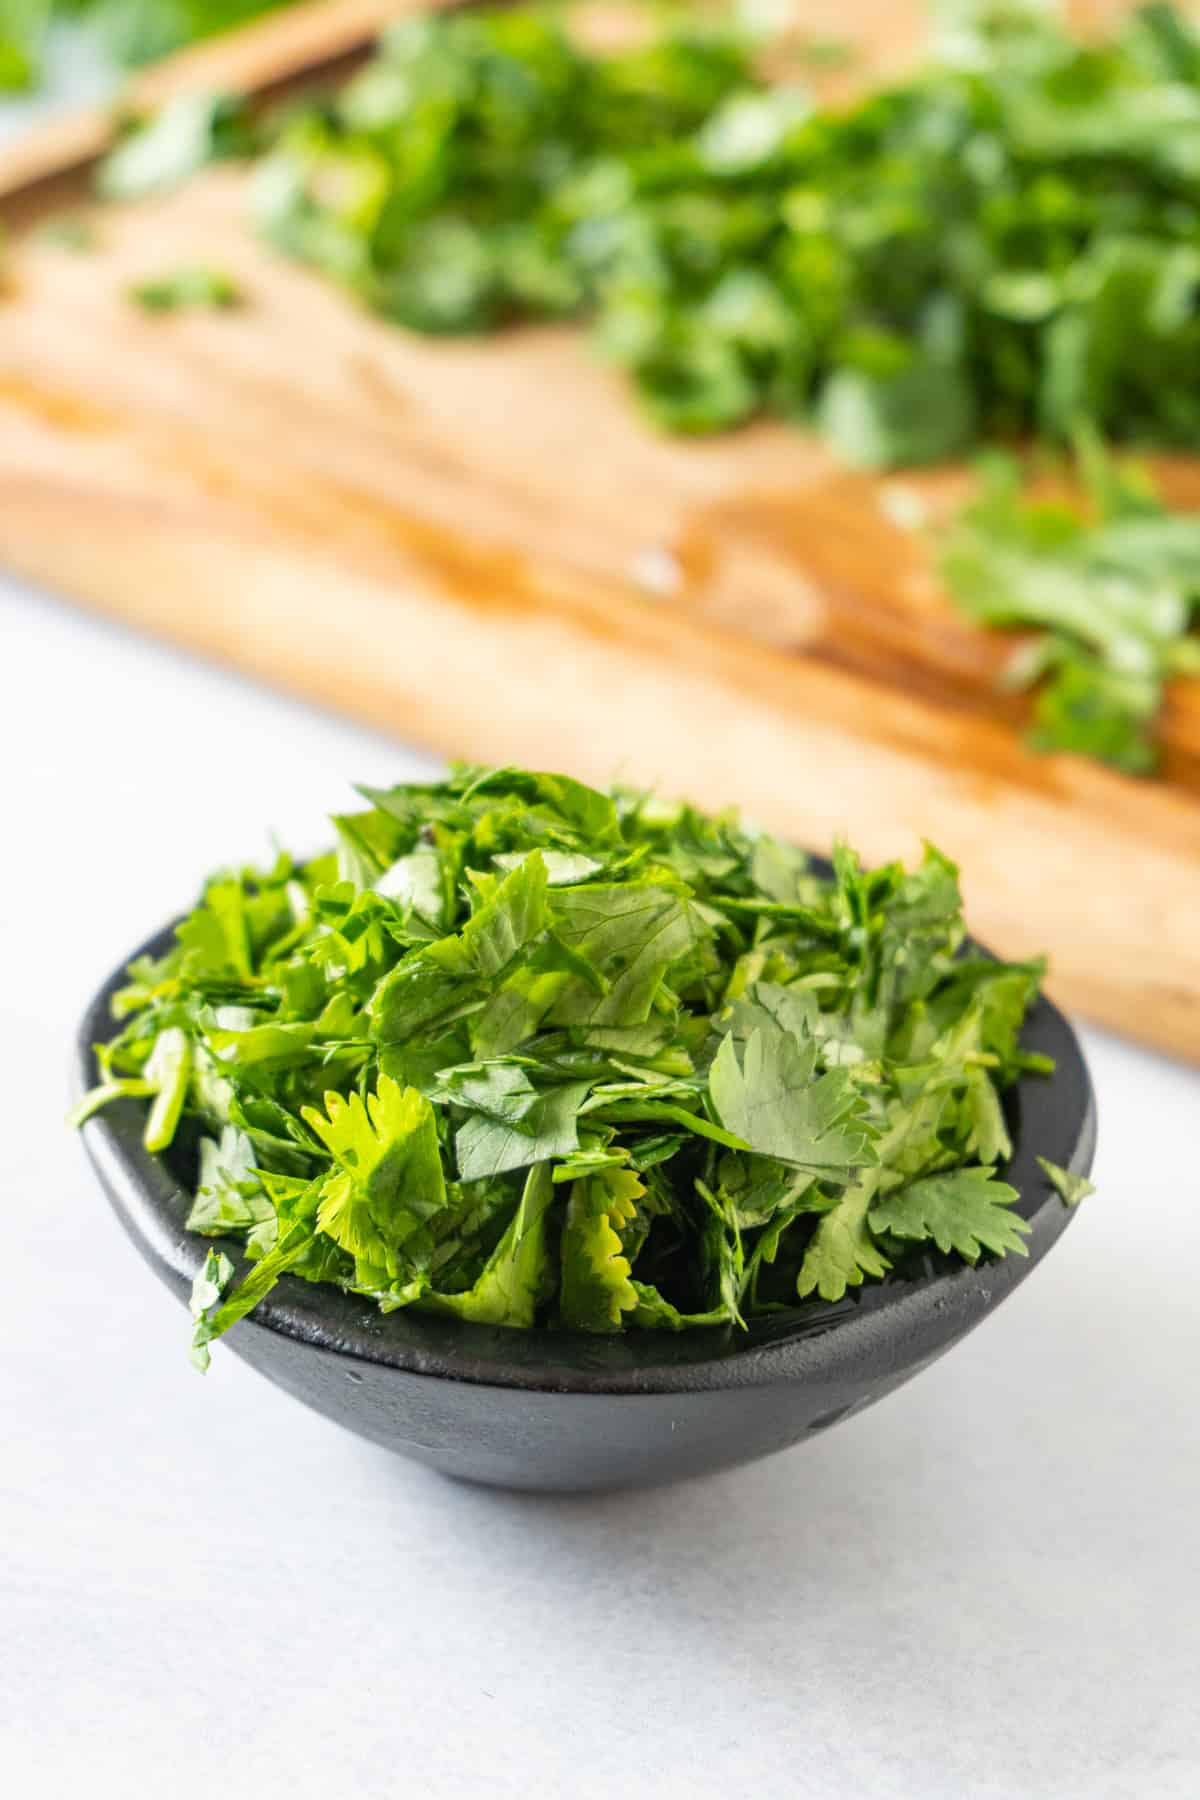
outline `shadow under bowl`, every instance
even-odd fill
[[[1081,1176],[1090,1171],[1096,1138],[1095,1107],[1087,1069],[1071,1026],[1044,998],[1030,1012],[1022,1042],[1056,1061],[1054,1076],[1022,1078],[1005,1100],[1015,1149],[1005,1174],[1031,1227],[1027,1258],[1012,1256],[971,1267],[934,1256],[916,1273],[867,1287],[836,1304],[807,1303],[745,1331],[638,1332],[614,1336],[494,1328],[399,1311],[385,1316],[369,1301],[289,1276],[222,1343],[292,1396],[363,1437],[455,1477],[510,1488],[552,1491],[600,1490],[662,1483],[725,1468],[787,1448],[881,1399],[954,1345],[999,1304],[1048,1252],[1073,1216],[1036,1163],[1039,1154]],[[143,1146],[144,1106],[123,1100],[91,1119],[82,1130],[87,1153],[118,1218],[150,1267],[184,1301],[212,1241],[186,1232],[194,1171],[186,1151],[152,1155]],[[81,1091],[97,1080],[94,1046],[112,1036],[111,998],[125,980],[124,964],[101,987],[82,1018],[76,1075]],[[136,952],[160,956],[173,940],[172,925]],[[216,1241],[239,1269],[245,1266],[235,1241]]]

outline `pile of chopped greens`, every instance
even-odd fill
[[[1027,1226],[998,1170],[1011,1150],[1001,1093],[1020,1073],[1051,1066],[1020,1048],[1020,1031],[1043,970],[966,953],[955,867],[931,847],[913,872],[895,864],[868,873],[845,847],[822,875],[799,852],[738,822],[634,792],[601,793],[560,775],[463,769],[436,784],[363,791],[367,809],[334,819],[338,849],[312,861],[215,876],[162,959],[139,959],[114,1006],[121,1027],[98,1051],[101,1080],[76,1117],[123,1096],[147,1100],[146,1147],[171,1153],[194,1194],[190,1231],[243,1242],[250,1266],[239,1287],[224,1249],[210,1252],[194,1294],[197,1359],[288,1272],[400,1307],[504,1326],[558,1325],[587,1332],[738,1325],[922,1266],[934,1251],[968,1260],[1023,1251]],[[1046,1176],[1073,1203],[1081,1185],[1049,1164]]]
[[[54,26],[65,24],[80,26],[120,65],[133,66],[147,63],[187,44],[217,34],[285,3],[289,0],[0,0],[0,92],[34,88],[40,79],[48,34]]]
[[[960,609],[978,622],[1032,630],[1009,664],[1012,684],[1037,687],[1032,739],[1038,749],[1076,751],[1136,774],[1149,773],[1159,760],[1155,732],[1167,681],[1175,674],[1200,674],[1200,641],[1192,630],[1200,600],[1200,513],[1168,513],[1148,475],[1131,462],[1117,463],[1092,444],[1079,461],[1086,504],[1023,497],[1023,472],[1014,460],[995,454],[983,464],[981,492],[951,526],[942,548],[941,567],[946,587]]]
[[[746,42],[694,26],[610,55],[583,49],[548,15],[523,10],[408,20],[387,35],[374,61],[333,98],[299,107],[285,122],[257,182],[259,216],[276,243],[355,289],[372,308],[420,332],[485,332],[513,319],[591,315],[601,351],[627,372],[645,408],[669,430],[718,432],[763,411],[816,423],[846,457],[871,465],[926,462],[956,453],[981,438],[1029,432],[1064,440],[1084,423],[1111,437],[1200,445],[1200,42],[1178,12],[1153,0],[1105,42],[1083,47],[1043,7],[987,1],[957,13],[936,57],[910,78],[841,110],[818,107],[802,86],[764,80]]]

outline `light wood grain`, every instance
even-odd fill
[[[1007,953],[1052,952],[1056,993],[1101,1021],[1200,1059],[1200,702],[1184,691],[1171,709],[1169,779],[1138,784],[1071,758],[1035,759],[1020,745],[1020,704],[995,693],[1002,645],[958,621],[937,589],[922,540],[888,522],[878,482],[840,471],[812,439],[770,426],[698,446],[659,438],[635,417],[626,393],[571,331],[523,330],[490,342],[430,343],[366,318],[334,289],[274,257],[247,229],[244,175],[220,168],[170,198],[97,214],[98,251],[75,257],[30,236],[16,245],[0,334],[0,560],[50,589],[451,754],[569,767],[590,778],[653,781],[712,805],[739,801],[764,822],[818,848],[844,833],[873,858],[912,853],[928,835],[961,861],[973,928]],[[240,313],[148,319],[123,298],[126,285],[184,262],[206,261],[232,272],[249,297]],[[962,475],[904,477],[936,514],[962,493]],[[1166,470],[1179,495],[1200,496],[1196,470],[1180,463]]]

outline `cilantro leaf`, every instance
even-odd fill
[[[657,993],[670,968],[691,949],[702,929],[680,896],[649,882],[632,882],[622,886],[599,884],[556,891],[551,909],[556,938],[599,972],[606,986],[600,995],[582,975],[569,980],[548,1014],[553,1024],[632,1026],[645,1022]]]
[[[761,1025],[750,1032],[740,1064],[732,1034],[725,1035],[710,1070],[709,1089],[718,1118],[758,1153],[816,1171],[846,1170],[871,1159],[869,1128],[864,1120],[862,1100],[845,1070],[833,1070],[814,1078],[817,1045],[812,1037],[801,1038],[774,1025]]]
[[[1085,1177],[1071,1172],[1039,1155],[1036,1160],[1051,1183],[1068,1207],[1074,1207],[1082,1200],[1095,1192],[1094,1184]]]
[[[464,925],[459,940],[464,957],[480,975],[489,979],[496,977],[511,963],[516,954],[545,930],[549,915],[547,903],[548,876],[541,851],[533,850],[506,875],[486,902]]]
[[[446,1190],[434,1113],[430,1102],[412,1088],[404,1089],[385,1073],[380,1075],[375,1092],[364,1098],[356,1093],[345,1099],[333,1091],[325,1096],[325,1114],[310,1106],[301,1111],[305,1121],[331,1152],[336,1168],[322,1184],[317,1219],[319,1229],[355,1258],[361,1269],[382,1269],[393,1279],[400,1273],[398,1257],[406,1238],[446,1205]],[[370,1273],[359,1277],[369,1283]]]
[[[1022,499],[1015,465],[995,457],[985,467],[981,492],[947,531],[942,545],[942,572],[954,602],[971,618],[988,625],[1031,628],[1039,634],[1022,644],[1009,667],[1012,684],[1038,686],[1031,738],[1036,749],[1076,751],[1135,774],[1150,772],[1157,764],[1156,723],[1170,675],[1200,667],[1200,652],[1190,631],[1200,598],[1200,513],[1168,514],[1145,473],[1133,465],[1116,465],[1084,434],[1079,465],[1084,484],[1083,505],[1077,512],[1058,502]]]
[[[955,1253],[973,1265],[985,1250],[1001,1256],[1009,1251],[1028,1255],[1024,1239],[1032,1228],[1012,1207],[1019,1196],[1012,1187],[996,1178],[994,1170],[966,1167],[924,1177],[874,1201],[869,1214],[871,1229],[911,1241],[930,1240],[944,1253]]]
[[[222,1235],[238,1229],[248,1230],[275,1218],[275,1212],[255,1173],[255,1149],[249,1137],[231,1124],[223,1128],[219,1141],[206,1137],[200,1143],[196,1193],[187,1221],[187,1230],[204,1235]]]
[[[631,1266],[623,1251],[621,1230],[632,1222],[644,1187],[631,1171],[605,1169],[572,1185],[563,1229],[561,1307],[564,1324],[574,1328],[601,1333],[621,1330],[623,1314],[637,1309],[640,1299],[630,1280]]]
[[[829,1302],[841,1300],[849,1287],[859,1286],[867,1279],[882,1279],[892,1265],[875,1239],[870,1219],[878,1178],[870,1171],[859,1181],[847,1189],[836,1203],[819,1220],[805,1254],[795,1289],[801,1299],[814,1294]]]
[[[512,1327],[532,1327],[551,1272],[546,1241],[546,1218],[555,1196],[548,1163],[542,1162],[530,1170],[514,1217],[472,1288],[460,1294],[427,1293],[422,1300],[426,1309],[448,1313],[467,1321]]]
[[[455,1147],[460,1180],[475,1181],[550,1158],[568,1155],[578,1147],[578,1112],[591,1084],[585,1081],[554,1086],[539,1092],[521,1122],[514,1125],[476,1111],[456,1132]]]
[[[632,1311],[623,1312],[623,1322],[630,1327],[642,1329],[663,1329],[673,1331],[727,1325],[733,1321],[733,1316],[724,1301],[702,1312],[684,1313],[669,1302],[656,1288],[634,1280],[631,1285],[636,1297],[636,1305]]]

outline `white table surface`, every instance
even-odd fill
[[[124,1241],[62,1120],[71,1035],[84,998],[121,955],[191,894],[208,866],[266,852],[266,827],[307,848],[356,778],[383,783],[429,766],[409,751],[15,589],[0,586],[1,936],[0,1067],[3,1308],[0,1323],[0,1769],[13,1796],[393,1800],[393,1796],[795,1796],[802,1800],[1194,1800],[1200,1792],[1200,1429],[1197,1404],[1200,1238],[1196,1073],[1089,1032],[1101,1117],[1099,1188],[1056,1253],[980,1332],[899,1394],[809,1445],[740,1471],[645,1495],[550,1500],[459,1487],[357,1440],[287,1399],[226,1353],[203,1380],[188,1366],[184,1314]]]

